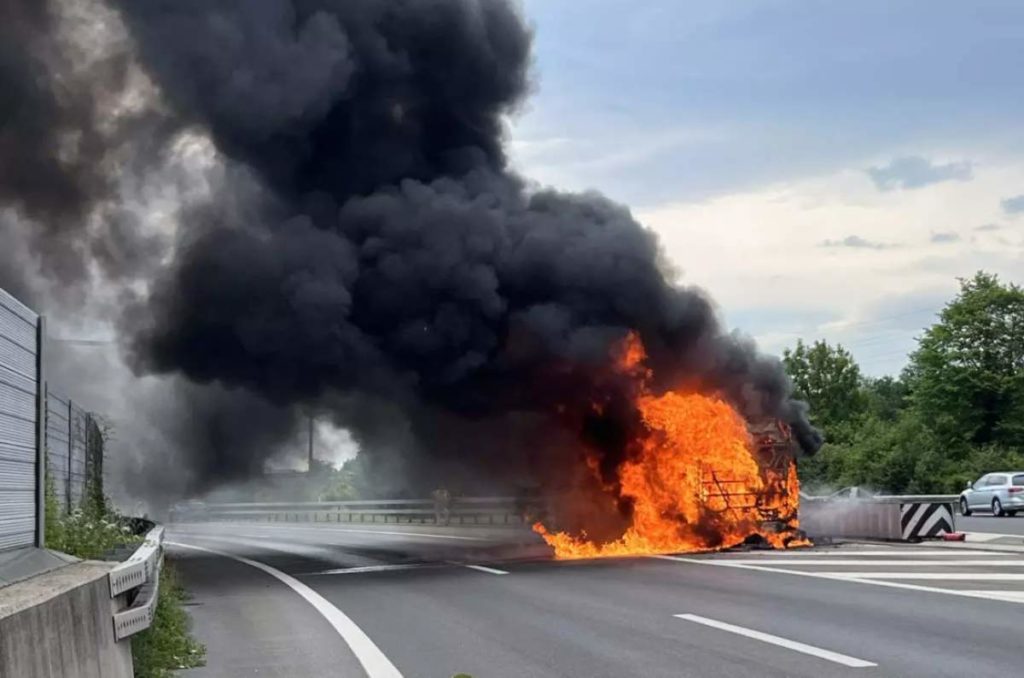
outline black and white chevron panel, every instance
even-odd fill
[[[953,512],[953,505],[946,503],[908,503],[901,505],[901,527],[903,540],[911,540],[939,536],[943,533],[950,533],[954,531]]]

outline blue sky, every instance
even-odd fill
[[[778,351],[799,336],[845,342],[872,375],[898,371],[915,336],[956,288],[956,279],[982,267],[1024,283],[1024,91],[1019,82],[1024,56],[1024,2],[860,2],[764,1],[718,3],[659,0],[524,0],[523,9],[536,30],[536,93],[512,123],[513,154],[518,167],[539,182],[575,190],[595,188],[631,206],[639,219],[660,233],[667,253],[682,272],[680,282],[705,287],[720,304],[726,322],[756,336],[767,351]]]

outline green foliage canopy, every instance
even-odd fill
[[[996,469],[1024,468],[1024,290],[1013,284],[1003,284],[996,275],[980,272],[970,279],[961,279],[959,293],[942,309],[937,321],[922,334],[902,376],[865,379],[848,350],[819,340],[808,346],[801,341],[782,356],[797,396],[809,401],[813,422],[824,430],[826,443],[817,457],[800,461],[801,478],[810,489],[862,485],[886,492],[956,492],[967,481]]]

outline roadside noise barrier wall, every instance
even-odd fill
[[[0,552],[36,545],[42,547],[42,477],[42,452],[44,448],[40,427],[43,387],[41,339],[44,321],[36,314],[0,288]]]

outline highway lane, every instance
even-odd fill
[[[1004,577],[1024,576],[1024,556],[880,547],[780,554],[772,552],[702,555],[680,561],[648,559],[571,562],[489,560],[482,564],[504,576],[448,563],[474,562],[493,553],[539,555],[533,536],[517,532],[456,530],[428,536],[403,526],[346,532],[334,527],[227,525],[174,526],[169,539],[249,558],[285,571],[342,611],[405,676],[450,676],[460,671],[479,677],[566,676],[946,676],[1015,674],[1020,667],[1020,628],[1024,623],[1023,582]],[[361,675],[356,659],[313,606],[271,576],[230,559],[177,548],[171,551],[196,597],[195,625],[210,647],[210,666],[194,675],[217,676],[249,675],[260,665],[260,675],[303,676]],[[779,643],[795,643],[874,666],[857,668]],[[997,600],[971,598],[980,591],[1001,591]],[[878,574],[897,578],[851,581],[845,574],[867,577]],[[907,580],[906,576],[933,576],[937,571],[952,579]],[[987,566],[988,560],[1003,559],[1003,566]],[[752,637],[769,633],[775,640]]]
[[[1024,536],[1024,514],[1019,514],[1015,516],[996,517],[979,513],[973,513],[970,517],[965,517],[958,514],[955,519],[958,531],[992,533]]]

